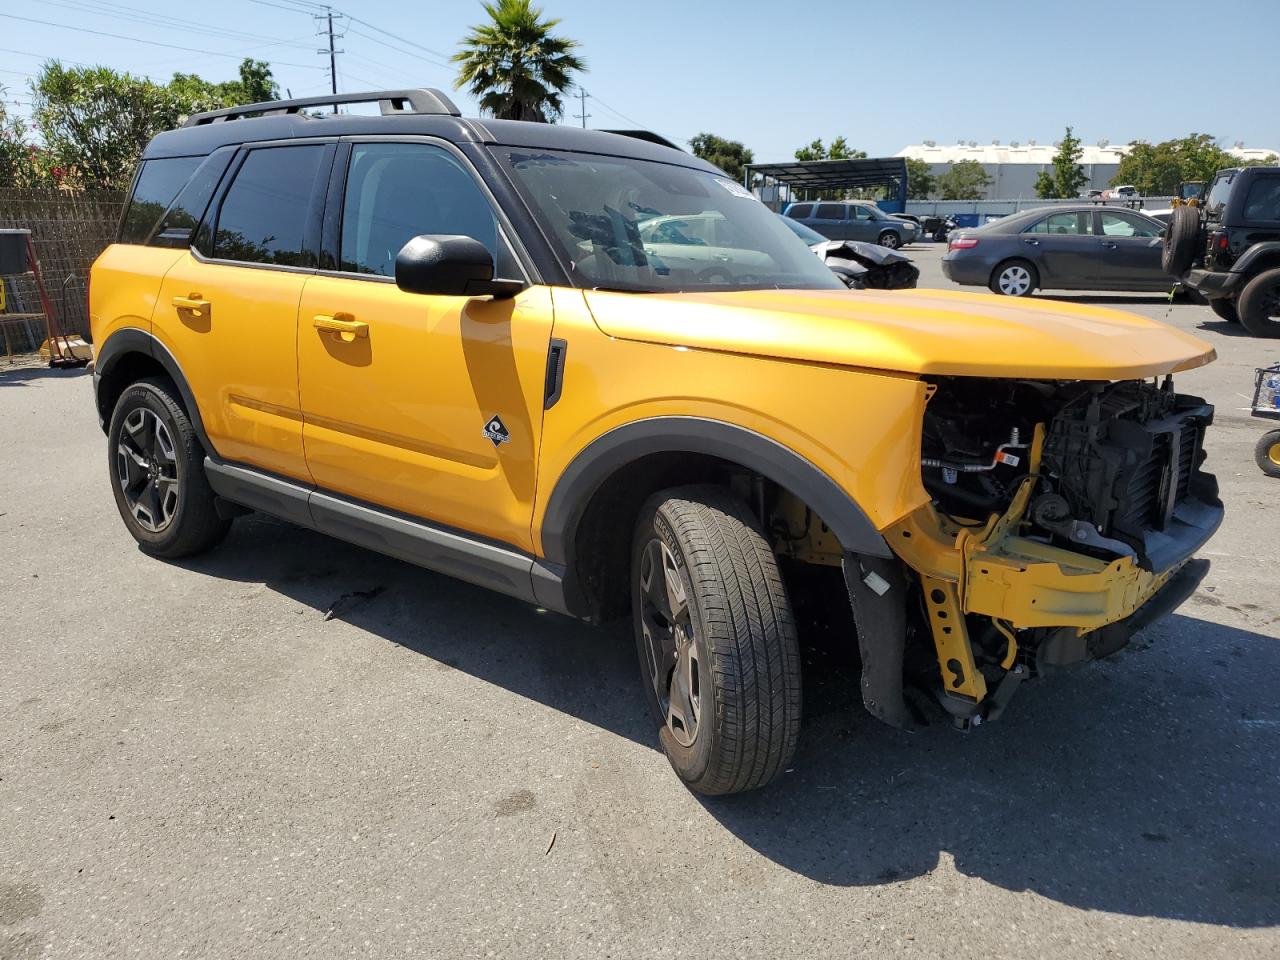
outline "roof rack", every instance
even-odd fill
[[[183,127],[189,127],[261,116],[297,114],[306,108],[377,102],[383,115],[426,114],[461,116],[458,107],[440,89],[414,89],[378,91],[255,103],[194,114],[185,121]]]

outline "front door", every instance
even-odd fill
[[[1162,269],[1163,243],[1160,226],[1156,223],[1128,212],[1104,209],[1095,212],[1099,251],[1098,262],[1098,278],[1105,287],[1124,290],[1170,289],[1174,280]]]
[[[857,204],[850,204],[850,223],[847,238],[861,241],[874,242],[878,239],[880,228],[880,222],[873,218],[873,214],[868,207]]]
[[[297,307],[318,246],[319,210],[332,144],[257,147],[246,152],[217,211],[211,212],[204,253],[186,252],[164,277],[155,309],[155,333],[178,360],[196,399],[205,428],[218,456],[297,479],[309,480],[303,453],[297,365]]]
[[[497,275],[509,278],[523,275],[499,227],[491,203],[463,159],[444,146],[426,142],[352,142],[346,164],[341,150],[334,177],[345,176],[345,186],[329,195],[341,206],[341,218],[330,217],[338,271],[322,271],[308,280],[301,294],[298,333],[299,373],[307,464],[318,487],[448,526],[461,528],[531,551],[530,529],[552,313],[550,289],[536,286],[509,300],[409,294],[393,282],[396,255],[406,241],[418,234],[462,234],[482,241],[494,255]]]

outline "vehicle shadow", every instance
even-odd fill
[[[827,885],[877,885],[927,876],[947,860],[960,872],[1011,891],[1025,891],[1081,908],[1241,927],[1280,925],[1280,834],[1278,717],[1270,692],[1280,671],[1280,640],[1177,614],[1149,630],[1113,659],[1048,678],[1018,696],[1000,722],[966,737],[942,725],[905,735],[868,718],[857,698],[857,655],[841,632],[810,637],[806,647],[806,721],[798,756],[780,783],[758,793],[700,800],[710,816],[761,855],[792,872]],[[210,576],[257,583],[422,655],[640,744],[654,746],[627,625],[593,628],[283,523],[253,517],[240,520],[222,548],[181,565]]]
[[[1212,332],[1228,337],[1251,338],[1251,334],[1240,324],[1216,319],[1207,319],[1197,324],[1197,329]],[[1210,312],[1209,316],[1213,316]]]
[[[1035,297],[1071,303],[1122,306],[1168,306],[1170,302],[1166,294],[1126,294],[1122,292],[1111,294],[1104,293],[1094,294],[1079,294],[1046,292],[1038,292]],[[1184,301],[1174,301],[1175,306]]]
[[[30,365],[8,366],[0,363],[0,387],[7,386],[22,386],[31,381],[53,378],[75,378],[89,375],[89,371],[86,367],[70,368],[55,368],[44,365]]]

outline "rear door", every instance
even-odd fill
[[[227,175],[230,183],[206,217],[193,246],[169,270],[162,283],[155,311],[154,332],[180,362],[196,399],[209,438],[220,456],[303,481],[309,480],[302,445],[302,421],[298,389],[297,310],[304,283],[314,270],[318,247],[321,203],[336,142],[313,141],[308,143],[256,145],[237,154]]]
[[[1140,290],[1170,289],[1173,280],[1163,270],[1161,260],[1163,243],[1161,226],[1158,222],[1132,213],[1110,209],[1102,209],[1094,212],[1094,224],[1099,250],[1097,265],[1099,285],[1113,289]]]
[[[808,221],[810,226],[827,238],[833,240],[849,239],[848,232],[847,205],[841,203],[817,203],[812,221]]]
[[[1091,212],[1055,212],[1044,217],[1023,231],[1021,235],[1020,255],[1034,263],[1040,276],[1041,288],[1086,289],[1095,284],[1098,272],[1098,246],[1093,234]]]

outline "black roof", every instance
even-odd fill
[[[506,120],[464,118],[451,113],[398,111],[385,115],[326,114],[310,116],[298,106],[369,101],[399,94],[406,98],[427,93],[449,102],[439,91],[387,91],[374,94],[352,94],[339,97],[257,104],[193,116],[183,128],[158,134],[143,152],[143,160],[167,157],[205,155],[222,146],[261,141],[334,136],[389,135],[435,136],[452,142],[488,144],[622,156],[668,163],[723,174],[717,168],[679,149],[637,137],[633,131],[622,134],[582,129],[570,126]]]

